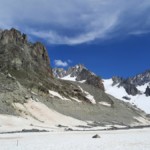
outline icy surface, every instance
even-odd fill
[[[34,133],[14,134],[4,134],[6,135],[1,134],[0,137],[0,149],[3,150],[150,150],[150,129],[140,129],[138,130],[114,131],[94,132],[63,132],[57,133],[59,132],[53,133]],[[97,139],[93,139],[92,136],[94,135],[96,134],[100,135],[101,138]]]
[[[150,97],[147,97],[144,93],[146,88],[148,84],[147,84],[140,86],[136,87],[142,92],[141,96],[140,94],[135,96],[128,95],[124,88],[122,87],[118,87],[118,85],[112,86],[113,82],[112,79],[106,79],[105,81],[104,79],[104,83],[103,81],[105,87],[106,93],[107,93],[117,98],[126,102],[128,102],[132,104],[137,106],[139,108],[144,111],[148,114],[150,114]],[[125,96],[126,96],[130,98],[132,99],[130,100],[126,100],[122,98]]]

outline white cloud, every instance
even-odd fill
[[[54,60],[54,62],[55,66],[60,67],[67,67],[68,65],[69,64],[65,61],[59,60]]]
[[[68,63],[72,63],[72,60],[68,59],[68,61],[67,59]]]
[[[130,1],[122,0],[69,0],[71,1],[63,0],[27,0],[23,1],[17,0],[0,0],[0,28],[8,28],[15,27],[30,35],[34,37],[43,38],[48,42],[52,44],[69,44],[69,45],[85,43],[93,41],[99,39],[105,39],[110,38],[114,36],[118,36],[120,37],[128,35],[131,33],[147,33],[147,31],[150,31],[150,15],[149,17],[150,9],[150,0],[134,0]]]

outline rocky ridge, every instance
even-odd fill
[[[87,69],[84,65],[78,64],[80,65],[77,65],[73,67],[71,67],[66,70],[62,68],[55,68],[53,69],[53,73],[54,77],[69,80],[67,79],[81,82],[87,83],[85,84],[93,85],[93,86],[98,88],[104,91],[104,86],[101,78],[97,76],[92,72]]]
[[[150,70],[146,71],[143,73],[136,75],[136,76],[125,79],[121,77],[114,77],[112,78],[113,82],[113,86],[114,85],[118,84],[118,87],[124,87],[124,88],[128,94],[134,96],[141,93],[140,89],[139,91],[137,87],[140,86],[144,86],[142,85],[148,84],[150,83],[150,71],[148,71]],[[146,90],[145,88],[145,93],[147,93]],[[149,84],[148,86],[147,89],[149,88]]]

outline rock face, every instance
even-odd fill
[[[74,79],[74,77],[76,81],[84,81],[84,83],[91,85],[104,91],[104,86],[102,82],[102,79],[101,78],[97,76],[82,65],[76,65],[75,67],[71,67],[67,70],[65,70],[62,68],[54,68],[53,71],[54,76],[58,78],[63,78],[67,76],[69,76],[69,77]]]
[[[135,85],[132,84],[128,81],[130,80],[123,80],[120,84],[119,86],[123,86],[126,91],[129,95],[133,95],[134,96],[138,94],[139,92]]]
[[[147,96],[150,96],[150,87],[148,85],[145,92],[146,97]]]
[[[136,89],[136,85],[133,84],[130,79],[125,79],[121,77],[114,77],[112,78],[113,82],[113,83],[112,87],[113,86],[117,84],[118,84],[118,87],[123,87],[129,95],[133,95],[134,96],[138,94],[139,92],[137,88]]]
[[[13,74],[23,74],[27,76],[27,75],[32,74],[37,75],[35,74],[40,73],[45,76],[51,76],[52,78],[52,72],[50,66],[50,61],[47,52],[46,48],[40,43],[38,42],[33,44],[28,42],[27,40],[27,36],[25,34],[21,34],[21,32],[15,29],[10,29],[12,30],[5,30],[0,33],[0,70],[3,71],[8,71],[12,73]]]
[[[94,85],[92,86],[102,89],[104,92],[104,86],[102,82],[101,78],[92,73],[88,70],[84,68],[83,68],[81,72],[80,72],[76,78],[77,81],[80,81],[85,80],[85,84],[86,83],[90,85]]]
[[[146,83],[150,82],[150,70],[148,70],[143,73],[137,75],[131,78],[129,78],[131,84],[133,84],[137,86],[138,84],[140,86],[145,84]]]

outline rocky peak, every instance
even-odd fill
[[[53,73],[54,77],[59,78],[64,78],[62,77],[66,76],[66,70],[65,70],[62,68],[53,68]]]
[[[27,38],[26,34],[21,34],[21,32],[13,28],[9,30],[5,30],[0,33],[0,40],[2,44],[15,43],[16,44],[20,42],[25,43],[27,43]]]
[[[123,78],[122,77],[114,76],[113,78],[112,76],[113,84],[114,85],[121,83],[123,80]]]
[[[125,79],[126,78],[118,77],[114,77],[112,78],[113,82],[113,86],[114,85],[118,84],[119,88],[120,86],[124,87],[124,88],[129,95],[134,95],[132,96],[139,94],[140,92],[137,88],[137,86],[141,86],[147,83],[150,83],[150,70],[148,70],[143,73],[137,75],[133,77]],[[148,88],[147,89],[148,91]]]
[[[77,65],[76,65],[72,67],[70,67],[66,70],[63,68],[55,68],[53,69],[53,73],[54,77],[58,78],[62,78],[66,76],[70,75],[70,77],[74,77],[78,76],[78,75],[82,70],[83,69],[85,68],[84,65],[79,64]]]
[[[130,82],[135,85],[137,86],[138,84],[140,86],[145,84],[146,83],[150,82],[150,70],[148,70],[143,73],[137,75],[131,78],[129,78]]]
[[[102,79],[94,74],[94,73],[88,70],[84,65],[79,64],[73,67],[68,68],[68,70],[64,70],[63,68],[55,68],[53,69],[53,73],[56,78],[63,78],[67,76],[68,76],[74,80],[75,77],[75,80],[81,82],[79,81],[83,81],[87,84],[93,85],[93,86],[98,88],[104,91],[104,86],[102,82]]]
[[[23,32],[23,34],[19,31],[13,28],[14,29],[6,30],[2,31],[0,34],[0,70],[3,71],[9,71],[15,74],[19,75],[21,73],[17,73],[20,72],[25,75],[29,74],[33,77],[35,76],[33,75],[38,75],[42,74],[45,76],[52,76],[52,72],[50,66],[50,62],[46,48],[39,42],[35,43],[30,43],[27,41],[27,37]]]
[[[80,65],[73,66],[75,67],[70,67],[67,72],[67,74],[70,74],[70,77],[74,77],[78,76],[83,69],[85,69],[84,65],[78,64]]]

